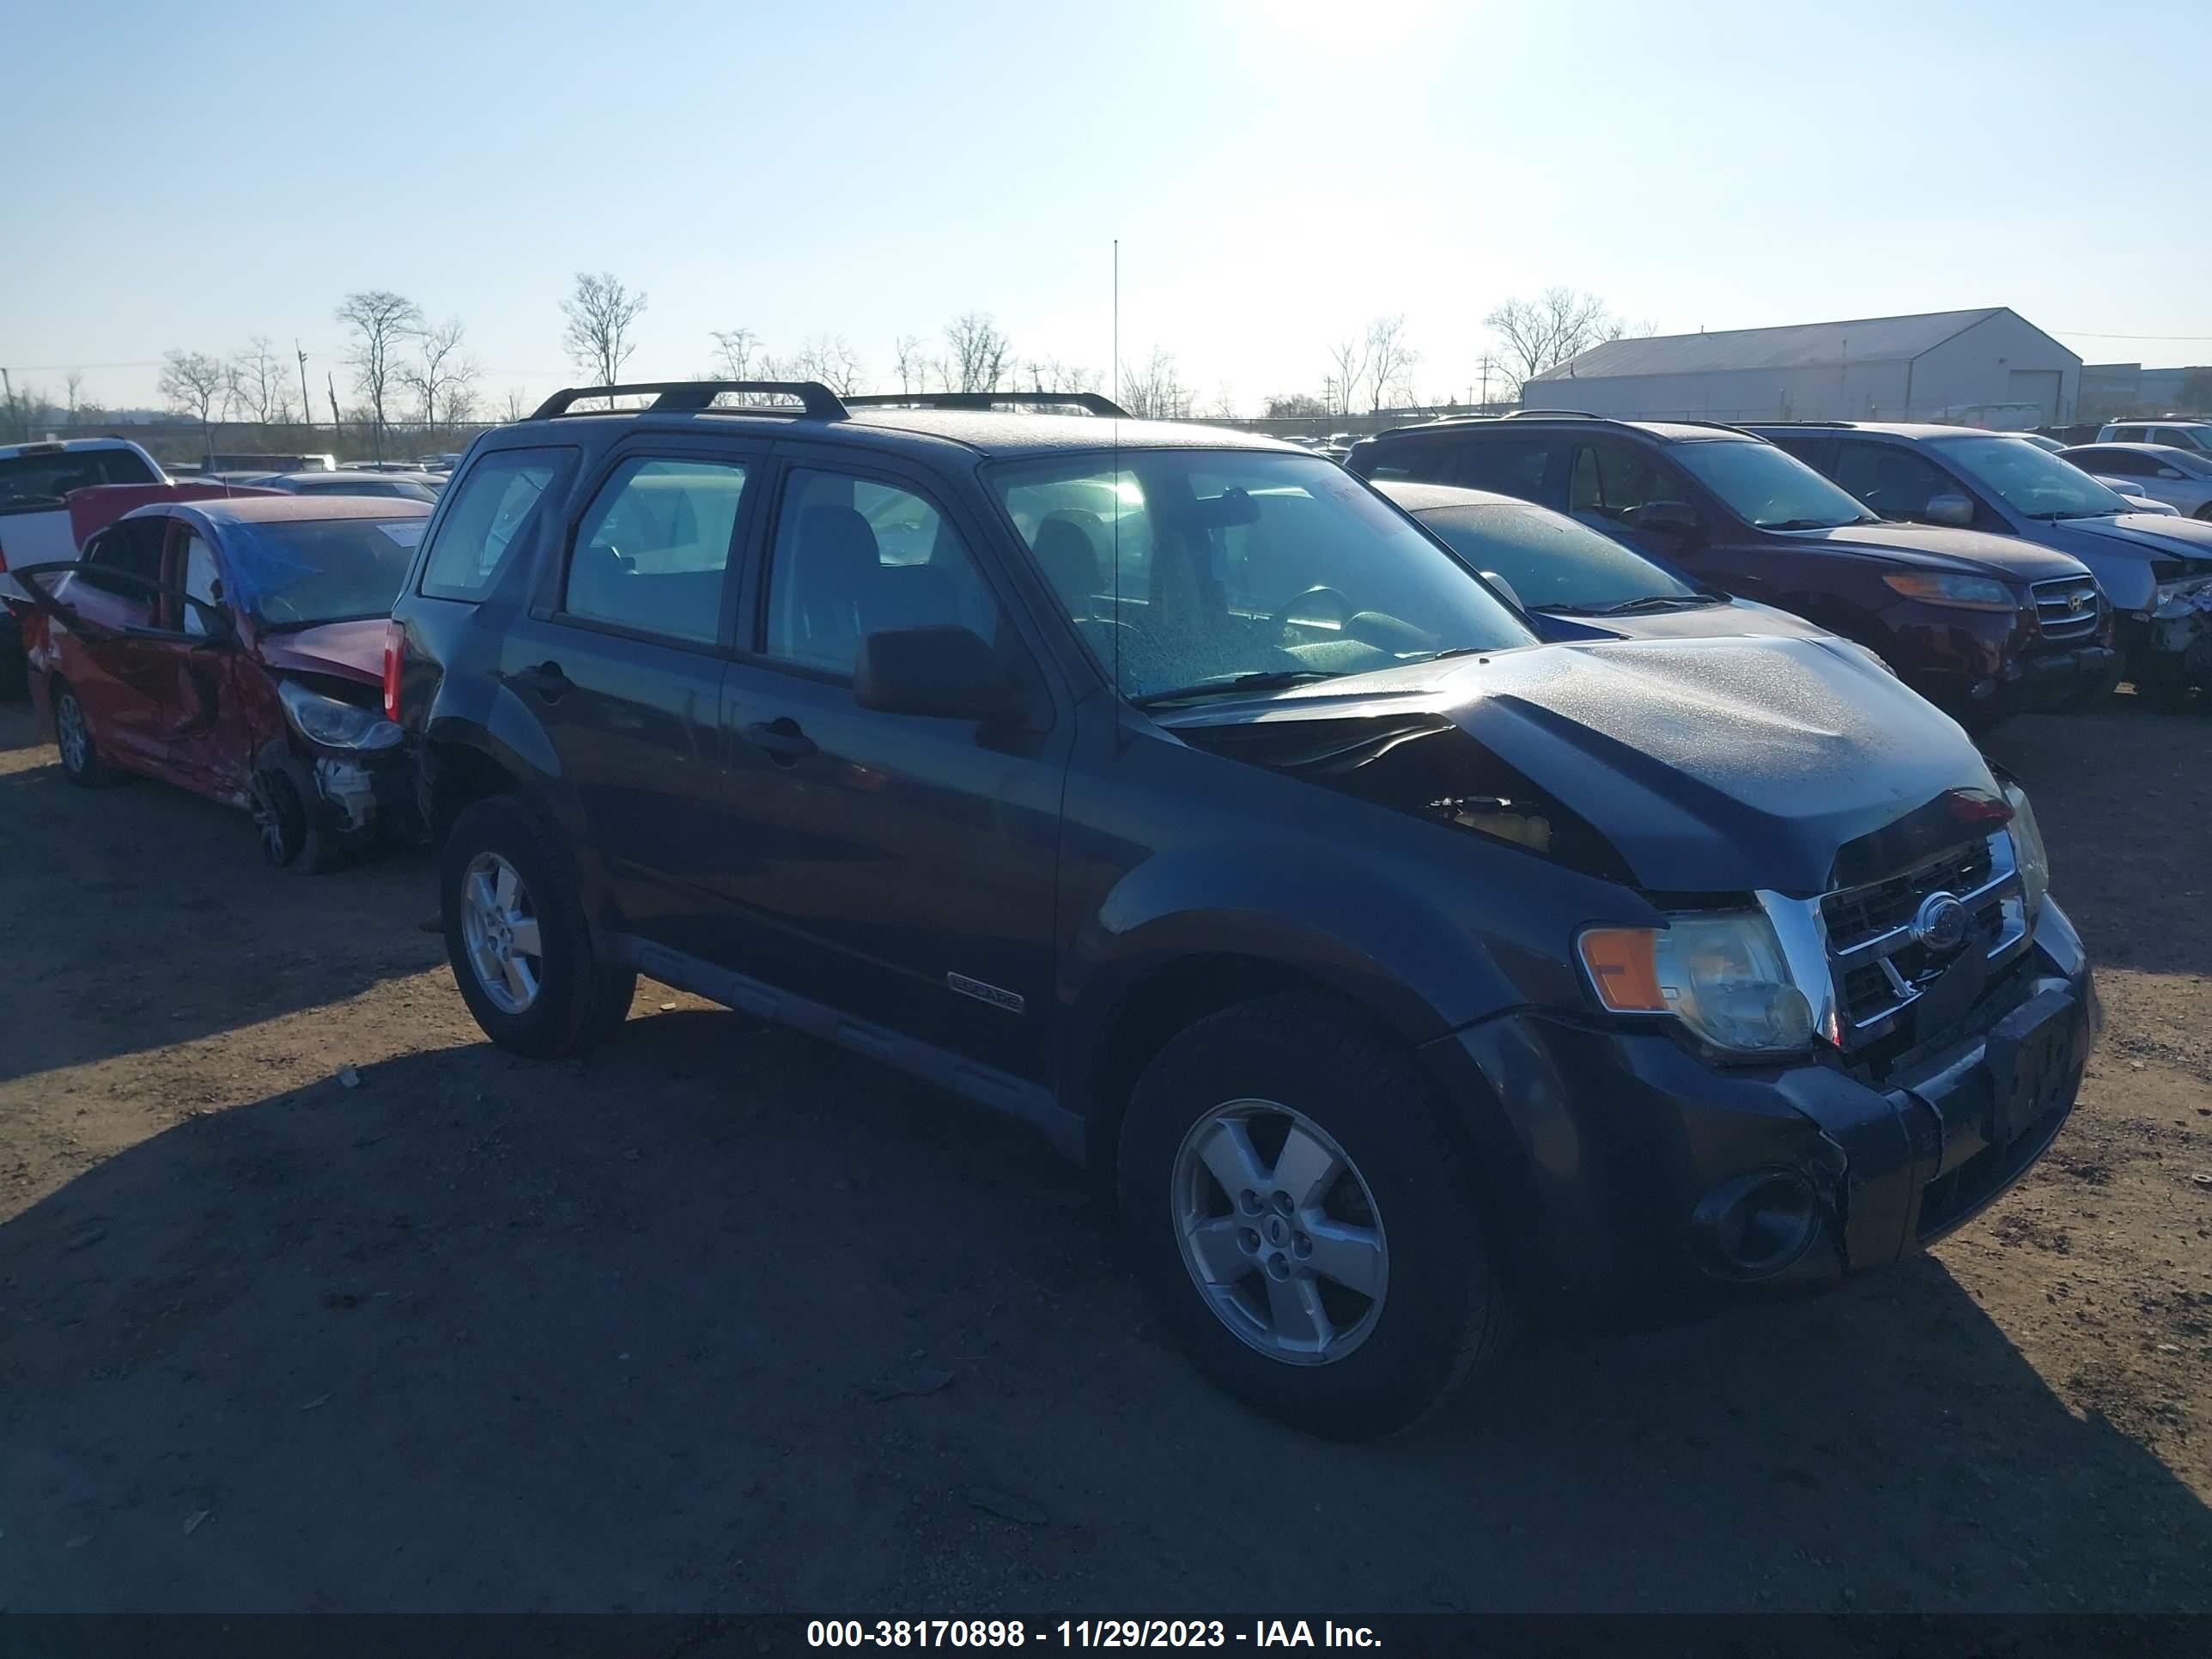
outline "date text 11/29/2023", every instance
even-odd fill
[[[1085,1620],[1035,1624],[1007,1620],[914,1619],[883,1620],[811,1620],[805,1634],[811,1648],[1018,1648],[1033,1644],[1074,1649],[1220,1648],[1239,1645],[1255,1648],[1380,1648],[1381,1639],[1370,1626],[1300,1620],[1264,1620],[1235,1626],[1221,1620]]]

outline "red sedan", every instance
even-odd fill
[[[325,870],[412,817],[412,794],[397,727],[381,714],[382,651],[386,622],[431,507],[402,498],[270,496],[161,501],[136,509],[92,535],[78,563],[29,567],[13,573],[36,607],[27,641],[33,702],[53,728],[65,775],[82,786],[104,782],[117,770],[143,772],[253,812],[269,861],[312,872]]]

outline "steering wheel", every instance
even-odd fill
[[[1296,595],[1276,611],[1271,619],[1271,625],[1279,635],[1296,623],[1305,619],[1294,615],[1318,596],[1324,596],[1334,609],[1336,626],[1341,630],[1350,616],[1352,610],[1350,601],[1340,591],[1328,586],[1317,584]]]

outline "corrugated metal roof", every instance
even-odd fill
[[[1530,383],[1552,387],[1575,380],[1911,360],[1973,325],[2006,311],[2008,307],[1987,308],[1603,342],[1536,377]]]

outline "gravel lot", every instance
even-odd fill
[[[2026,1184],[1934,1255],[1821,1303],[1655,1336],[1530,1346],[1460,1410],[1379,1447],[1318,1444],[1251,1418],[1197,1381],[1151,1326],[1086,1181],[1027,1136],[866,1062],[647,984],[623,1040],[585,1066],[515,1062],[480,1040],[421,921],[435,906],[428,862],[404,856],[316,881],[263,868],[244,817],[152,783],[76,792],[20,705],[0,720],[0,1608],[750,1610],[1073,1616],[1483,1609],[2212,1609],[2212,716],[2152,717],[2123,699],[2098,717],[2018,721],[1992,744],[2034,792],[2066,901],[2097,955],[2111,1020],[2073,1125]]]

